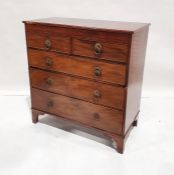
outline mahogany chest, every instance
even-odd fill
[[[118,152],[123,153],[125,141],[132,127],[137,125],[140,103],[144,63],[149,25],[150,24],[142,23],[119,22],[95,20],[69,19],[65,18],[50,18],[28,21],[24,21],[25,25],[30,81],[32,108],[32,119],[33,123],[37,123],[39,114],[50,114],[67,119],[72,122],[74,121],[87,127],[96,129],[112,138],[116,143]]]

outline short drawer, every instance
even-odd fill
[[[89,59],[72,56],[65,55],[52,52],[41,51],[30,49],[28,49],[29,65],[33,67],[41,68],[47,70],[55,71],[83,77],[88,78],[99,81],[113,83],[121,85],[125,85],[126,73],[127,66],[125,65],[117,64],[113,64],[100,61],[97,61]]]
[[[123,119],[123,112],[110,108],[90,103],[64,96],[60,95],[57,95],[52,93],[39,90],[32,88],[31,95],[32,93],[32,108],[35,109],[43,111],[48,113],[57,115],[66,118],[81,122],[81,123],[97,128],[111,132],[115,133],[120,134],[122,133]]]
[[[125,95],[125,89],[123,88],[105,84],[73,77],[62,74],[49,72],[33,68],[30,68],[30,72],[31,86],[37,88],[48,91],[68,96],[91,102],[96,104],[100,104],[105,106],[112,107],[118,109],[123,109],[124,105]]]
[[[128,59],[128,44],[124,43],[111,43],[95,41],[83,40],[77,39],[73,39],[72,45],[73,43],[72,51],[74,55],[77,55],[90,57],[94,58],[103,59],[107,60],[120,62],[127,63]]]
[[[50,50],[62,53],[70,53],[71,48],[70,39],[71,38],[62,35],[58,33],[57,34],[57,29],[45,27],[43,26],[39,28],[35,27],[35,25],[26,25],[26,35],[27,47],[42,49],[46,50]]]

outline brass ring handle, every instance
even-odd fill
[[[95,53],[98,55],[99,54],[101,54],[102,50],[102,45],[100,43],[96,43],[94,46]]]
[[[47,39],[46,41],[45,39],[44,45],[46,49],[50,49],[51,47],[51,41]]]
[[[52,66],[53,63],[51,58],[46,58],[45,64],[48,66]]]
[[[96,98],[101,98],[102,96],[100,91],[99,90],[95,90],[93,93],[93,96]]]
[[[53,79],[49,78],[46,79],[46,84],[51,85],[52,85],[53,81]]]
[[[54,103],[51,99],[49,102],[48,100],[47,106],[49,107],[53,107],[54,105]]]
[[[101,68],[99,67],[95,67],[94,72],[95,76],[101,76],[102,72]]]
[[[100,119],[100,115],[98,113],[94,113],[93,116],[93,117],[95,120],[99,120]]]

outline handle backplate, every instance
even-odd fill
[[[53,107],[54,106],[54,102],[51,100],[50,99],[47,103],[48,108],[49,107]]]
[[[100,43],[96,43],[94,46],[95,54],[97,54],[97,55],[102,53],[102,45]]]
[[[94,70],[94,75],[98,77],[102,75],[102,71],[100,67],[95,67]]]
[[[46,58],[45,64],[48,66],[52,66],[53,63],[51,58],[47,57],[49,58]]]
[[[46,41],[45,39],[44,45],[46,49],[50,49],[51,47],[51,42],[48,38]]]

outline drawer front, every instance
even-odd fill
[[[78,121],[84,124],[104,130],[115,133],[120,134],[122,133],[123,119],[123,113],[122,111],[114,110],[114,109],[98,105],[67,97],[60,95],[56,95],[52,93],[39,90],[32,88],[31,95],[32,93],[32,108],[47,112],[53,114],[63,117]]]
[[[85,40],[73,39],[73,50],[72,50],[74,55],[77,55],[91,57],[95,58],[108,60],[121,62],[126,63],[127,63],[128,59],[128,44],[122,43],[109,43],[94,41]]]
[[[48,28],[40,27],[41,28],[37,30],[37,28],[30,26],[28,29],[26,26],[26,35],[27,47],[42,49],[46,50],[50,50],[62,53],[70,53],[71,48],[70,39],[69,37],[63,36],[61,34],[57,34],[56,31],[56,29],[53,33],[52,30]]]
[[[73,56],[63,55],[56,53],[52,52],[40,51],[29,49],[28,48],[29,65],[35,67],[44,69],[49,70],[56,71],[79,76],[89,78],[95,80],[104,82],[115,83],[121,85],[125,85],[126,70],[127,66],[119,64],[114,64],[106,63],[101,61],[97,61]]]
[[[31,86],[34,87],[44,90],[76,98],[91,102],[93,103],[111,107],[119,109],[123,109],[125,96],[125,89],[120,87],[117,87],[100,83],[95,82],[81,79],[73,77],[60,74],[53,73],[37,69],[31,68],[30,67]]]

